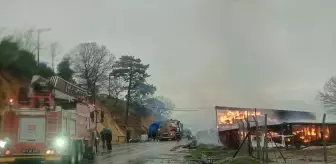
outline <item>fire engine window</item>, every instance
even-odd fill
[[[20,103],[23,102],[28,101],[28,94],[27,96],[28,93],[26,88],[22,87],[20,87],[19,90],[18,102]]]

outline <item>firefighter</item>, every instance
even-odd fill
[[[130,133],[131,133],[130,129],[127,129],[126,134],[127,132],[126,136],[127,144],[130,140]]]
[[[108,150],[112,150],[112,133],[107,132],[106,135],[106,142],[107,148]]]
[[[101,137],[103,144],[103,148],[107,147],[108,150],[112,150],[112,131],[110,129],[106,128],[104,128],[101,132]]]
[[[104,130],[103,129],[100,133],[101,141],[102,141],[102,145],[103,149],[105,149],[106,139],[106,134]]]

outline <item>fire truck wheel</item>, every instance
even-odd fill
[[[81,142],[77,142],[77,162],[80,163],[83,159],[82,147],[83,147]]]
[[[72,145],[71,152],[68,163],[71,164],[77,164],[78,163],[77,159],[77,155],[76,146],[74,145]]]
[[[94,160],[95,157],[97,152],[97,147],[95,146],[93,146],[91,150],[92,152],[88,154],[88,160]]]

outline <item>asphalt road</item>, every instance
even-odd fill
[[[178,143],[175,141],[165,141],[163,142],[151,142],[137,143],[133,143],[118,145],[114,145],[111,151],[105,151],[100,153],[92,164],[178,164],[183,163],[183,158],[184,154],[169,150],[181,144],[184,144],[188,141],[181,141]]]

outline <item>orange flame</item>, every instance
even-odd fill
[[[230,110],[228,110],[222,113],[218,113],[218,124],[234,124],[234,121],[237,120],[242,120],[250,116],[260,116],[262,115],[261,112],[257,111],[258,112],[250,111],[242,111],[234,110],[236,111]]]
[[[308,143],[309,142],[318,140],[322,138],[321,132],[323,132],[323,129],[320,127],[315,127],[315,125],[303,126],[303,125],[301,126],[297,126],[293,127],[293,132],[291,133],[295,136],[298,136],[304,143]],[[330,135],[329,129],[330,128],[326,127],[325,136],[326,139],[328,139]]]

